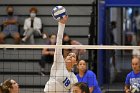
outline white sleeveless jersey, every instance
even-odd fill
[[[45,93],[66,93],[70,92],[72,85],[78,82],[77,78],[73,72],[68,72],[67,68],[66,70],[66,66],[62,53],[62,48],[55,48],[54,58],[54,62],[51,69],[50,78],[48,82],[46,84],[44,90]],[[65,24],[63,24],[59,23],[58,26],[58,31],[57,36],[56,45],[62,45],[63,34],[64,32]]]

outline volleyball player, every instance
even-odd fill
[[[85,60],[81,60],[79,61],[77,66],[79,71],[78,70],[79,73],[75,76],[77,76],[78,82],[82,82],[87,83],[87,84],[89,88],[90,93],[102,93],[100,88],[98,84],[98,81],[97,81],[95,73],[90,70],[87,69],[87,64]]]
[[[132,60],[132,67],[133,71],[132,71],[127,75],[125,83],[125,93],[131,93],[130,90],[131,92],[130,87],[130,86],[137,85],[138,88],[140,88],[140,59],[138,57],[134,57]]]
[[[76,82],[72,88],[73,93],[90,93],[89,88],[87,84],[82,82],[78,82],[77,84]]]
[[[1,87],[2,93],[19,93],[19,85],[18,84],[15,80],[11,79],[7,79],[9,80],[5,80],[1,85]]]
[[[62,53],[62,48],[55,48],[54,58],[54,62],[51,68],[50,77],[50,78],[46,84],[44,90],[45,93],[67,93],[71,91],[71,89],[72,85],[78,82],[77,78],[76,77],[72,71],[71,73],[71,70],[73,66],[76,62],[76,55],[73,53],[68,54],[68,55],[64,61],[64,59]],[[63,34],[64,32],[65,24],[67,21],[68,17],[66,15],[64,18],[59,20],[58,25],[58,31],[57,36],[56,45],[62,45]]]

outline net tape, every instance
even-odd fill
[[[10,48],[15,48],[19,49],[17,48],[21,49],[19,48],[30,49],[34,49],[35,47],[35,49],[50,48],[55,48],[70,49],[107,49],[111,50],[109,49],[123,50],[129,50],[136,49],[140,49],[140,46],[120,46],[116,45],[118,46],[110,45],[9,45],[5,44],[7,45],[0,45],[0,48],[4,48],[2,49],[7,48],[5,49]]]

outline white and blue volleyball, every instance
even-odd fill
[[[52,15],[55,20],[59,20],[62,19],[66,14],[67,16],[66,12],[66,9],[62,6],[58,6],[54,7],[52,11]]]

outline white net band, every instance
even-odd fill
[[[118,46],[104,45],[0,45],[0,48],[20,48],[18,49],[22,48],[33,49],[33,48],[37,49],[48,48],[56,48],[71,49],[112,49],[121,50],[121,49],[125,50],[140,49],[140,46]]]

